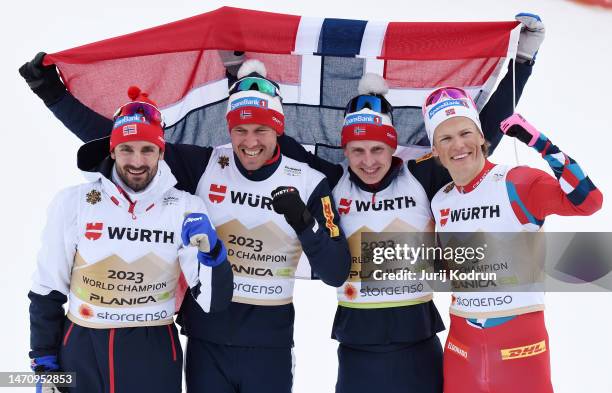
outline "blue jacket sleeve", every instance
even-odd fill
[[[67,296],[55,290],[46,295],[41,295],[31,291],[27,294],[31,302],[29,307],[30,319],[30,347],[29,358],[34,358],[49,355],[58,355],[62,339],[63,325],[66,318],[64,310],[62,306],[67,300]]]
[[[341,165],[335,164],[323,159],[308,151],[298,142],[293,138],[284,134],[278,138],[278,142],[282,154],[297,161],[307,163],[312,168],[322,173],[327,177],[328,183],[332,189],[333,189],[343,175],[343,170]]]
[[[513,98],[513,60],[511,60],[508,66],[508,71],[487,103],[480,113],[479,117],[481,122],[483,132],[486,140],[490,143],[489,152],[492,153],[498,145],[504,135],[500,130],[500,124],[503,120],[512,115],[514,111]],[[532,72],[532,66],[525,63],[516,63],[515,69],[516,73],[515,77],[516,83],[516,101],[517,105],[524,88]]]
[[[230,263],[226,259],[223,263],[212,268],[198,264],[198,275],[200,278],[196,285],[190,288],[191,294],[204,311],[211,313],[222,311],[229,307],[233,294],[233,273]],[[208,274],[202,274],[201,269],[209,270],[210,279],[202,279]]]
[[[84,142],[105,137],[110,135],[112,128],[112,120],[101,115],[86,106],[78,100],[70,93],[66,93],[58,102],[48,107],[52,112],[71,132]]]
[[[213,268],[212,277],[212,284],[211,293],[212,295],[210,312],[216,312],[224,310],[228,308],[231,302],[233,295],[233,274],[231,264],[226,260],[225,262]]]
[[[339,225],[339,217],[327,180],[323,179],[317,186],[307,202],[307,208],[316,222],[312,227],[306,229],[297,235],[314,272],[324,283],[336,287],[341,286],[348,277],[351,259],[347,241]]]

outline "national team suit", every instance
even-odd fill
[[[182,388],[182,352],[174,322],[177,284],[182,271],[190,288],[188,297],[202,314],[223,310],[230,304],[232,272],[227,260],[212,268],[197,262],[197,247],[185,247],[180,238],[185,215],[189,213],[208,213],[202,199],[175,188],[176,181],[165,161],[159,161],[158,171],[146,189],[140,193],[126,191],[114,168],[114,162],[109,156],[94,167],[87,166],[87,160],[79,160],[82,168],[93,181],[62,190],[51,204],[38,258],[38,267],[30,294],[31,358],[57,355],[61,371],[76,372],[76,386],[70,392],[180,392]],[[61,306],[68,300],[69,304],[67,316]]]
[[[499,266],[498,280],[494,280],[497,291],[457,291],[452,294],[451,325],[444,352],[444,387],[446,393],[508,393],[518,391],[538,393],[553,393],[550,375],[550,346],[544,320],[544,293],[535,274],[527,277],[518,273],[527,266],[533,266],[537,261],[537,237],[533,236],[528,240],[530,245],[526,253],[513,258],[508,246],[502,249],[505,263]],[[494,164],[486,160],[483,169],[471,182],[460,187],[451,182],[441,189],[432,200],[431,206],[443,245],[464,233],[476,234],[508,232],[517,234],[505,234],[502,238],[506,244],[516,247],[512,240],[524,242],[524,233],[541,231],[546,216],[553,214],[579,216],[591,215],[601,208],[603,196],[579,165],[556,146],[545,136],[534,130],[534,134],[525,134],[517,137],[534,148],[549,164],[555,177],[540,170],[523,166],[512,167]],[[516,114],[502,123],[502,129],[517,120],[526,127],[532,128],[520,115]],[[492,257],[483,261],[479,267],[490,267],[497,259]],[[504,283],[503,277],[514,277],[515,281]]]

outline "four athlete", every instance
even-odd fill
[[[504,392],[527,367],[538,370],[536,377],[525,379],[525,391],[549,392],[550,384],[546,333],[541,312],[541,295],[536,292],[515,297],[519,304],[480,313],[454,300],[442,371],[442,349],[436,333],[445,328],[426,285],[415,291],[405,291],[398,283],[374,281],[361,264],[361,240],[364,233],[447,231],[537,231],[548,214],[591,214],[601,206],[601,195],[578,165],[518,116],[513,115],[512,76],[509,72],[480,114],[462,88],[442,88],[431,93],[422,109],[435,160],[427,157],[405,162],[394,156],[398,143],[384,79],[368,74],[361,80],[359,94],[347,104],[342,131],[342,145],[348,163],[337,166],[307,152],[284,133],[284,118],[279,86],[267,78],[264,65],[254,60],[243,64],[230,88],[226,118],[232,144],[231,149],[164,143],[160,112],[144,93],[132,88],[129,93],[134,102],[124,105],[112,121],[95,113],[68,93],[53,67],[42,67],[42,53],[19,70],[32,89],[70,130],[87,143],[79,151],[79,168],[97,173],[98,181],[62,192],[52,207],[31,298],[33,368],[38,371],[67,370],[79,372],[79,391],[180,391],[181,352],[172,320],[180,264],[190,289],[177,318],[188,338],[185,372],[189,391],[248,392],[290,392],[292,387],[293,281],[300,253],[304,251],[317,277],[338,289],[338,305],[332,336],[340,342],[337,392],[387,391],[436,392],[447,392]],[[486,160],[485,137],[493,150],[500,140],[499,125],[504,118],[503,131],[535,147],[550,164],[559,181],[538,170],[497,166]],[[543,25],[535,15],[519,14],[526,28],[521,34],[516,67],[516,98],[520,97],[543,36]],[[480,198],[501,203],[500,215],[467,223],[447,220],[448,210],[471,207]],[[503,352],[537,343],[541,353],[522,362],[505,362]],[[143,336],[116,350],[118,343],[133,330]],[[162,329],[169,334],[170,344],[163,348]],[[60,306],[70,298],[67,318]],[[548,195],[546,205],[533,195]],[[388,285],[393,291],[372,290]]]

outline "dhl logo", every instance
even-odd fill
[[[329,196],[326,196],[321,198],[322,203],[323,211],[326,221],[326,226],[330,232],[330,237],[335,237],[339,236],[339,230],[338,226],[334,223],[333,218],[334,220],[334,214],[332,208],[331,202]]]
[[[500,351],[501,353],[502,360],[507,360],[523,358],[538,355],[546,351],[546,344],[545,340],[544,340],[537,343],[515,348],[503,349]]]

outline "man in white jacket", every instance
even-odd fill
[[[89,172],[94,181],[62,190],[55,198],[49,209],[33,285],[30,292],[31,348],[32,370],[39,372],[57,371],[76,372],[76,386],[68,390],[76,392],[181,392],[182,353],[173,319],[175,311],[179,278],[182,271],[197,303],[207,312],[225,309],[231,301],[233,276],[224,245],[218,238],[201,199],[175,188],[176,180],[163,160],[165,147],[161,115],[154,102],[137,88],[131,87],[127,93],[133,101],[122,106],[115,117],[110,142],[110,155],[95,165],[96,170]],[[79,154],[79,168],[92,168],[87,155]],[[68,299],[69,303],[67,316],[62,306]]]

